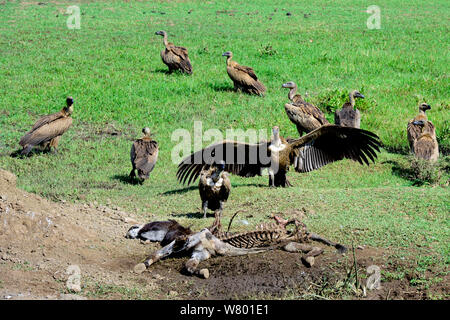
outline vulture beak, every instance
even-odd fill
[[[431,106],[427,104],[426,106],[426,110],[430,110],[431,108]]]
[[[228,50],[227,52],[225,52],[221,55],[224,56],[229,57],[231,54]]]
[[[356,97],[364,99],[366,97],[364,95],[358,92],[355,94],[355,98]]]
[[[284,83],[282,86],[282,88],[288,88],[288,83]]]

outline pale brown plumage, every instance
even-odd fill
[[[264,141],[257,144],[252,144],[226,140],[222,142],[212,145],[194,153],[184,159],[178,166],[177,177],[180,182],[189,184],[197,179],[204,166],[221,161],[225,161],[225,170],[233,174],[246,177],[260,175],[263,168],[269,168],[269,186],[287,186],[286,174],[290,165],[294,165],[296,172],[308,172],[319,168],[329,163],[346,158],[369,165],[369,160],[373,162],[377,156],[375,151],[379,151],[381,143],[377,135],[369,131],[353,128],[331,125],[325,125],[300,138],[287,141],[279,135],[279,128],[274,126],[272,141]]]
[[[176,70],[180,71],[187,74],[192,74],[193,70],[192,71],[192,66],[188,56],[188,50],[184,47],[176,46],[172,43],[167,41],[167,33],[164,31],[158,31],[154,34],[163,36],[163,42],[165,46],[165,49],[161,51],[161,57],[163,62],[167,65],[169,69],[169,74]]]
[[[231,190],[231,184],[228,172],[224,171],[225,166],[223,162],[218,164],[214,164],[210,166],[205,166],[200,173],[199,186],[199,191],[202,203],[202,208],[204,215],[204,219],[206,217],[207,208],[214,211],[219,210],[219,217],[223,210],[223,203],[227,201]]]
[[[296,126],[300,136],[304,133],[308,133],[316,129],[325,124],[329,124],[321,110],[315,106],[303,100],[300,94],[296,94],[297,89],[297,85],[293,82],[288,82],[282,85],[283,88],[289,88],[290,90],[288,96],[289,100],[293,103],[289,104],[285,104],[285,111],[292,123],[294,123]]]
[[[410,146],[411,152],[418,158],[431,161],[433,162],[437,160],[439,156],[439,150],[435,130],[435,126],[428,119],[425,112],[431,108],[428,104],[422,103],[419,107],[419,115],[409,121],[407,128],[408,139]]]
[[[419,106],[419,114],[414,118],[409,121],[407,127],[407,135],[411,153],[414,153],[414,143],[419,137],[422,133],[422,127],[424,132],[435,133],[435,128],[431,121],[428,120],[426,113],[426,111],[431,109],[431,106],[425,103],[421,103]],[[424,125],[423,127],[418,123],[423,121]]]
[[[130,177],[132,178],[136,177],[135,169],[138,171],[138,178],[142,180],[148,179],[150,173],[153,169],[157,161],[158,155],[158,143],[150,138],[150,129],[146,127],[141,131],[145,134],[141,139],[137,139],[133,144],[130,152],[130,156],[132,165],[132,169],[130,173]]]
[[[233,54],[229,50],[221,55],[227,57],[226,63],[227,65],[227,72],[234,84],[234,90],[240,90],[246,93],[258,95],[264,95],[266,89],[264,85],[259,81],[252,67],[243,66],[232,60]]]
[[[347,127],[360,128],[360,122],[361,118],[360,111],[355,108],[355,98],[366,98],[356,90],[349,93],[349,101],[345,103],[340,110],[335,110],[335,124],[338,125]]]
[[[53,150],[56,153],[60,137],[69,129],[72,124],[72,119],[71,115],[73,111],[73,98],[69,96],[66,100],[66,106],[60,111],[54,114],[48,115],[41,118],[34,124],[31,130],[20,139],[19,143],[23,148],[20,153],[23,155],[28,155],[31,150],[36,146],[38,146],[45,151]]]

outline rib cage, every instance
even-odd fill
[[[279,245],[289,241],[297,241],[304,242],[308,241],[308,233],[305,225],[297,220],[292,219],[286,224],[295,224],[296,228],[291,231],[280,225],[275,223],[265,224],[261,224],[256,230],[239,233],[217,232],[214,235],[220,240],[237,248],[244,248],[246,249],[267,247]]]

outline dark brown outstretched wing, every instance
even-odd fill
[[[292,165],[296,156],[298,162],[295,167],[296,171],[301,172],[308,172],[319,168],[332,162],[344,159],[349,159],[357,161],[361,164],[365,163],[369,166],[369,160],[373,162],[377,157],[376,152],[379,152],[382,145],[377,135],[369,131],[361,129],[334,125],[325,125],[298,139],[291,141],[292,150],[290,156]]]
[[[178,166],[177,175],[178,182],[189,184],[197,179],[201,171],[204,167],[215,163],[219,163],[222,159],[225,163],[225,171],[241,176],[250,177],[261,174],[261,169],[270,166],[270,157],[268,149],[270,142],[261,142],[257,144],[251,144],[232,141],[224,141],[205,148],[194,153],[182,160]]]
[[[131,158],[134,168],[138,170],[138,175],[142,178],[148,178],[149,173],[152,171],[156,163],[158,155],[158,144],[155,140],[142,139],[138,139],[133,143],[132,148],[130,154]]]
[[[49,141],[63,134],[69,129],[72,124],[72,117],[57,117],[56,120],[48,120],[51,118],[44,119],[38,127],[35,123],[36,128],[27,133],[19,142],[21,146],[35,146],[47,141]],[[55,116],[56,115],[50,115]]]

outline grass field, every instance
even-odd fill
[[[418,186],[408,175],[406,125],[417,113],[418,102],[423,100],[432,105],[427,117],[435,124],[442,158],[450,151],[449,1],[397,1],[263,1],[241,1],[75,2],[0,2],[0,166],[17,174],[20,188],[59,201],[112,204],[136,213],[145,220],[173,218],[197,228],[209,226],[213,218],[200,219],[200,200],[196,186],[186,188],[176,182],[176,164],[171,162],[171,151],[177,142],[171,140],[172,131],[182,128],[192,132],[194,121],[202,121],[203,129],[267,129],[279,125],[283,136],[297,136],[297,131],[283,112],[288,92],[280,86],[287,81],[296,81],[301,93],[308,92],[307,100],[319,106],[333,122],[333,111],[342,105],[350,90],[357,89],[367,97],[356,104],[362,114],[361,127],[377,133],[386,147],[375,164],[369,167],[348,161],[341,161],[307,174],[288,173],[294,188],[269,190],[266,176],[248,179],[232,176],[233,190],[225,208],[225,226],[233,212],[243,208],[247,212],[236,220],[236,228],[244,228],[241,219],[246,219],[252,226],[275,213],[290,213],[303,208],[310,213],[304,221],[311,229],[344,243],[353,242],[391,250],[393,259],[407,258],[417,270],[413,285],[426,286],[448,275],[450,227],[450,211],[449,172],[444,172],[438,184]],[[18,140],[41,115],[58,112],[69,94],[75,98],[74,125],[61,139],[59,154],[39,154],[23,159],[9,157],[19,147]],[[140,136],[143,126],[149,126],[160,146],[159,160],[149,180],[142,186],[127,183],[130,168],[129,153],[132,141]],[[228,77],[222,52],[233,51],[235,61],[253,67],[268,90],[264,98],[235,93]],[[167,30],[170,41],[188,48],[194,71],[194,75],[167,74],[159,55],[163,47],[162,38],[153,34],[159,30]],[[381,30],[369,30],[366,25],[368,14],[365,9],[373,3],[381,8]],[[68,30],[66,8],[77,4],[81,11],[81,29]]]

